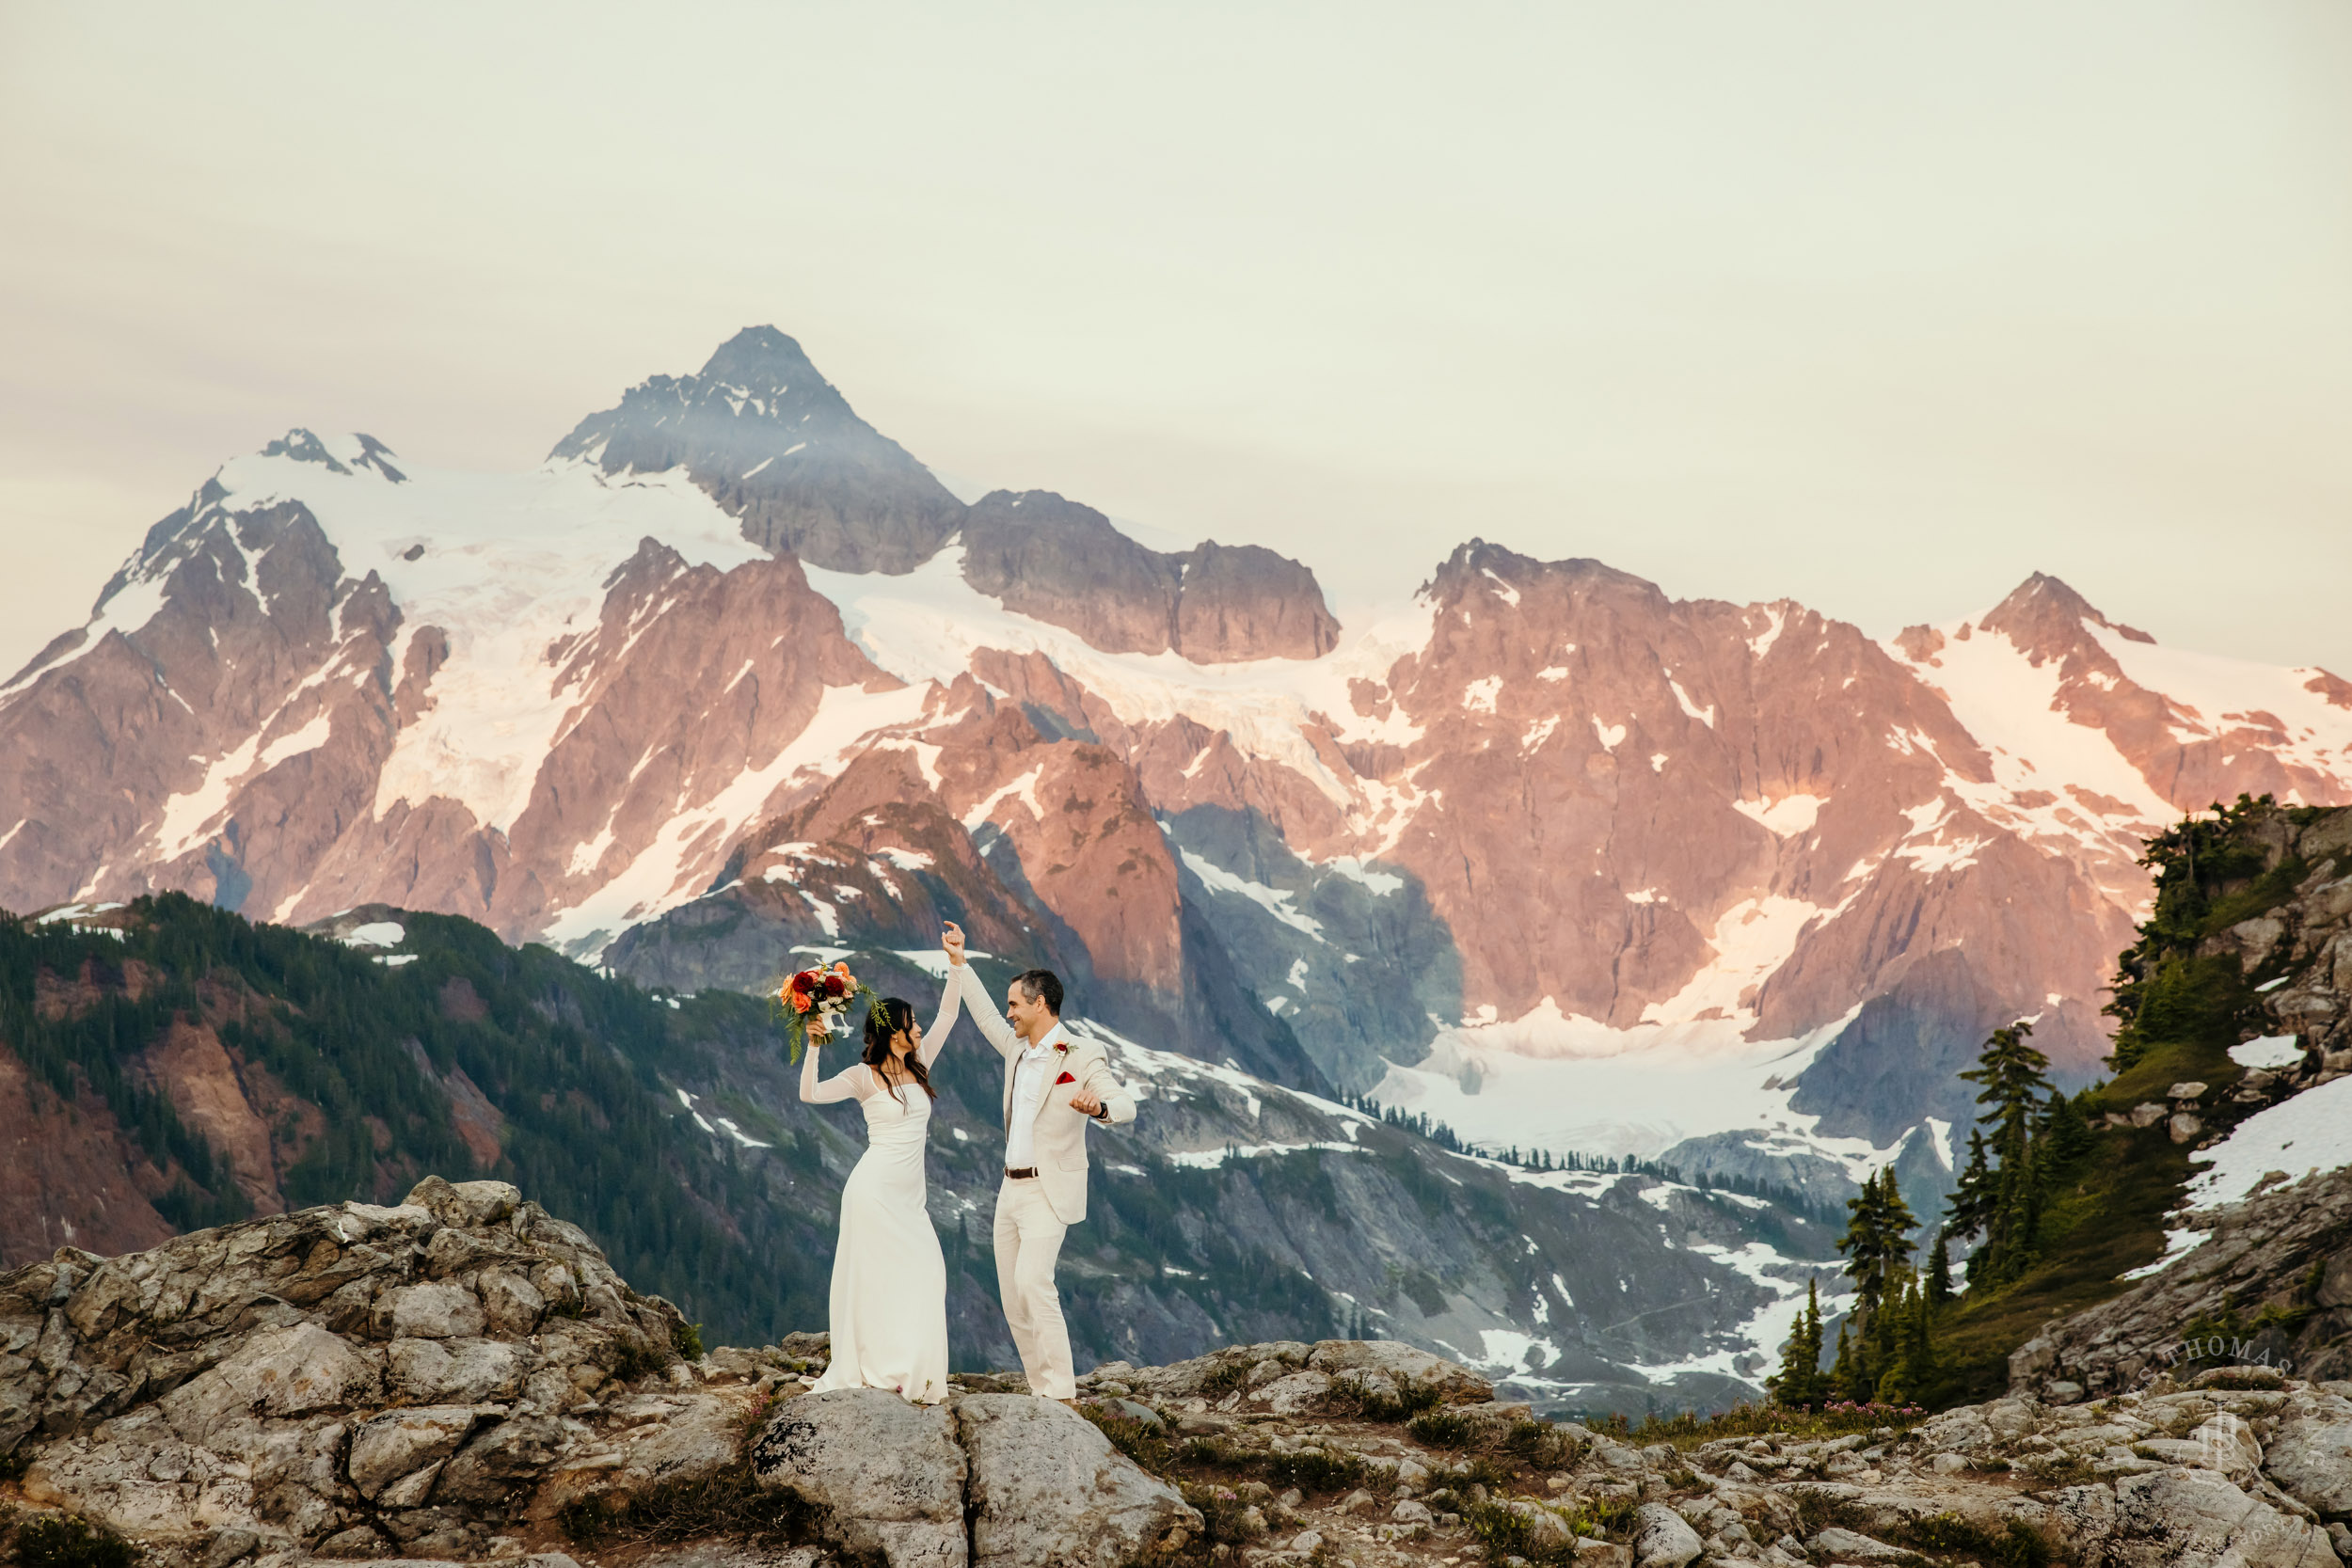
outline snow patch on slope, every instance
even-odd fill
[[[968,673],[976,651],[1041,652],[1128,724],[1152,724],[1184,716],[1210,730],[1227,732],[1242,753],[1290,768],[1343,810],[1365,804],[1317,753],[1306,732],[1324,727],[1343,743],[1410,744],[1423,733],[1393,706],[1382,721],[1358,715],[1348,689],[1351,679],[1381,682],[1399,659],[1428,645],[1434,610],[1420,605],[1345,636],[1336,651],[1313,660],[1273,658],[1229,664],[1199,665],[1170,651],[1153,655],[1103,653],[1073,633],[1009,610],[964,581],[962,546],[956,543],[910,574],[891,577],[806,569],[810,584],[840,608],[849,635],[878,666],[913,685],[934,679],[945,685]]]
[[[548,650],[558,640],[595,628],[611,575],[650,536],[672,547],[689,563],[726,570],[766,556],[682,471],[607,478],[585,463],[561,462],[524,474],[492,475],[414,469],[397,485],[362,467],[342,476],[318,464],[257,455],[233,459],[218,475],[229,506],[241,511],[284,499],[308,505],[352,578],[376,573],[404,617],[391,656],[397,673],[409,641],[426,626],[439,626],[449,639],[449,657],[431,681],[431,707],[400,732],[380,776],[374,808],[379,816],[403,800],[419,806],[437,797],[454,800],[486,828],[508,831],[527,807],[538,772],[575,698],[557,687]]]
[[[1899,1144],[1882,1150],[1862,1139],[1817,1135],[1818,1117],[1790,1110],[1796,1077],[1851,1020],[1853,1013],[1793,1039],[1744,1040],[1734,1019],[1620,1029],[1579,1015],[1565,1015],[1549,1000],[1520,1019],[1443,1028],[1423,1061],[1409,1067],[1391,1064],[1372,1097],[1383,1104],[1435,1117],[1477,1146],[1653,1158],[1688,1138],[1729,1131],[1787,1135],[1843,1165],[1855,1180],[1892,1160]]]

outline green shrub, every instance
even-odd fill
[[[1500,1446],[1502,1452],[1538,1468],[1558,1470],[1574,1463],[1580,1446],[1549,1421],[1525,1420],[1515,1423],[1504,1434]]]
[[[1214,1401],[1240,1391],[1247,1386],[1251,1367],[1245,1361],[1235,1357],[1212,1368],[1200,1380],[1200,1390],[1202,1397]]]
[[[1824,1528],[1836,1528],[1861,1531],[1870,1523],[1867,1513],[1852,1502],[1818,1488],[1800,1487],[1784,1494],[1794,1509],[1799,1524],[1794,1533],[1808,1540]]]
[[[1248,1505],[1230,1488],[1212,1484],[1183,1483],[1180,1490],[1185,1501],[1200,1513],[1203,1520],[1205,1544],[1238,1546],[1248,1544],[1256,1534],[1245,1518]]]
[[[1461,1449],[1470,1447],[1477,1434],[1477,1422],[1455,1411],[1440,1407],[1424,1411],[1408,1420],[1406,1430],[1415,1440],[1432,1447]]]
[[[1948,1513],[1914,1520],[1899,1532],[1902,1544],[1922,1551],[1964,1556],[1995,1568],[2051,1568],[2062,1560],[2046,1538],[2021,1520],[2009,1519],[2004,1529],[1997,1531]]]
[[[1375,1422],[1402,1422],[1436,1407],[1442,1399],[1438,1389],[1430,1385],[1407,1381],[1392,1397],[1369,1388],[1362,1378],[1335,1379],[1327,1400],[1327,1409],[1337,1415],[1349,1415]]]
[[[118,1534],[73,1515],[46,1515],[20,1526],[15,1532],[12,1556],[19,1568],[131,1568],[139,1560],[139,1551]]]
[[[1473,1455],[1458,1465],[1434,1468],[1427,1483],[1432,1488],[1449,1488],[1467,1491],[1470,1486],[1483,1486],[1490,1490],[1502,1490],[1511,1485],[1517,1478],[1511,1469],[1502,1465],[1492,1455],[1482,1453]]]
[[[658,1484],[617,1505],[597,1497],[565,1506],[557,1520],[571,1540],[587,1545],[616,1541],[676,1542],[706,1535],[728,1534],[755,1542],[783,1544],[806,1533],[806,1505],[787,1490],[761,1488],[748,1463],[739,1463],[717,1474],[698,1480]],[[110,1563],[87,1565],[90,1568],[119,1568]]]
[[[632,1335],[622,1338],[618,1354],[611,1370],[611,1375],[619,1382],[629,1383],[662,1370],[673,1357],[652,1344]]]
[[[1319,1494],[1348,1491],[1364,1484],[1371,1474],[1365,1462],[1357,1456],[1309,1448],[1293,1453],[1274,1453],[1266,1457],[1263,1467],[1264,1479],[1279,1490],[1295,1486],[1306,1494]]]
[[[1502,1502],[1466,1502],[1461,1513],[1465,1524],[1486,1547],[1487,1561],[1498,1563],[1514,1555],[1535,1564],[1571,1561],[1574,1554],[1573,1537],[1566,1544],[1542,1547],[1535,1544],[1534,1522]]]
[[[1712,1440],[1779,1433],[1804,1439],[1817,1439],[1891,1429],[1899,1435],[1925,1416],[1920,1408],[1879,1403],[1859,1404],[1837,1402],[1820,1407],[1743,1403],[1705,1418],[1688,1411],[1667,1416],[1652,1415],[1635,1428],[1619,1414],[1590,1423],[1595,1430],[1629,1447],[1640,1448],[1665,1442],[1686,1452]]]
[[[1177,1459],[1184,1458],[1194,1445],[1186,1444],[1181,1448],[1170,1440],[1165,1429],[1120,1414],[1105,1406],[1089,1402],[1080,1403],[1079,1412],[1097,1427],[1118,1450],[1146,1471],[1164,1478],[1169,1475]]]
[[[700,1323],[689,1323],[681,1321],[671,1325],[670,1337],[673,1349],[680,1358],[689,1361],[700,1361],[706,1353],[700,1330],[702,1326]]]

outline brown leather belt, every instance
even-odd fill
[[[1004,1175],[1009,1179],[1015,1180],[1035,1179],[1039,1173],[1035,1167],[1012,1168],[1007,1167]]]

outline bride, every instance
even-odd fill
[[[808,1104],[859,1100],[866,1122],[868,1146],[844,1184],[836,1254],[830,1285],[831,1362],[814,1390],[864,1386],[889,1388],[916,1402],[932,1403],[947,1397],[945,1257],[926,1209],[925,1155],[932,1099],[929,1073],[958,1015],[961,987],[951,974],[940,1011],[927,1036],[908,1002],[885,998],[866,1016],[862,1060],[819,1083],[817,1064],[821,1027],[811,1024],[799,1095]],[[950,964],[961,964],[961,956],[950,950]]]

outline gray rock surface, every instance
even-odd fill
[[[1641,1448],[1566,1422],[1527,1446],[1526,1410],[1460,1366],[1401,1344],[1335,1340],[1237,1345],[1171,1367],[1098,1366],[1081,1381],[1103,1422],[1149,1459],[1168,1438],[1213,1437],[1171,1483],[1142,1469],[1079,1412],[967,1378],[946,1404],[919,1408],[880,1390],[803,1391],[827,1345],[821,1335],[659,1366],[675,1315],[630,1291],[579,1233],[493,1184],[426,1183],[393,1209],[344,1205],[203,1233],[113,1260],[70,1252],[0,1279],[0,1410],[16,1411],[6,1447],[24,1456],[23,1502],[80,1514],[134,1538],[156,1568],[301,1568],[311,1560],[467,1563],[526,1559],[548,1568],[617,1548],[632,1568],[1289,1568],[1309,1553],[1368,1568],[1445,1568],[1485,1550],[1477,1532],[1502,1528],[1530,1556],[1587,1568],[1944,1560],[1918,1522],[1947,1514],[1998,1535],[2016,1523],[2079,1568],[2343,1568],[2352,1525],[2352,1388],[2244,1367],[2056,1402],[2023,1394],[1939,1414],[1911,1428],[1812,1439],[1783,1432]],[[1464,1479],[1464,1450],[1396,1418],[1401,1393],[1434,1391],[1476,1455],[1543,1457]],[[500,1397],[425,1398],[476,1365]],[[1623,1520],[1601,1541],[1571,1533],[1594,1516]],[[477,1325],[482,1333],[443,1337],[394,1330]],[[1821,1500],[1843,1511],[1820,1529]]]
[[[547,1215],[506,1183],[427,1179],[393,1208],[344,1203],[177,1237],[150,1251],[105,1260],[72,1250],[0,1277],[0,1345],[32,1351],[0,1350],[0,1453],[24,1449],[26,1500],[81,1513],[104,1527],[203,1554],[298,1551],[477,1558],[518,1520],[552,1468],[597,1438],[589,1420],[625,1357],[658,1366],[680,1320],[667,1304],[635,1295],[578,1228]],[[751,1394],[700,1389],[707,1428]]]
[[[2118,1568],[2337,1568],[2337,1560],[2324,1530],[2317,1524],[2285,1514],[2250,1496],[2216,1471],[2183,1468],[2127,1478],[2117,1482],[2115,1528],[2106,1545],[2106,1560]]]
[[[1012,1568],[1052,1564],[1052,1568],[1114,1568],[1199,1532],[1202,1520],[1174,1487],[1146,1473],[1115,1450],[1092,1423],[1057,1402],[1022,1395],[978,1394],[957,1401],[954,1415],[971,1470],[967,1496],[973,1563]]]
[[[2280,1421],[2266,1449],[2265,1467],[2269,1479],[2284,1492],[2328,1519],[2352,1519],[2352,1402],[2338,1401],[2341,1409],[2321,1408],[2311,1413],[2291,1415]]]
[[[1645,1503],[1637,1511],[1631,1548],[1635,1568],[1681,1568],[1701,1555],[1704,1548],[1703,1541],[1679,1513],[1662,1504]]]
[[[787,1492],[810,1508],[817,1527],[827,1540],[855,1558],[880,1558],[892,1568],[962,1568],[970,1560],[964,1523],[965,1454],[956,1440],[955,1418],[946,1408],[913,1405],[891,1391],[855,1387],[811,1394],[787,1402],[768,1423],[750,1449],[753,1468],[762,1487]]]

